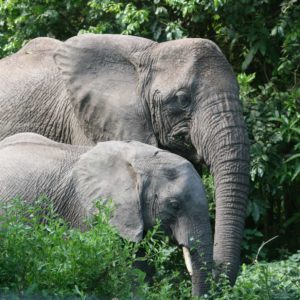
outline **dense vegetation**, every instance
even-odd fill
[[[148,233],[145,239],[137,244],[122,240],[117,233],[108,223],[111,211],[110,207],[104,207],[98,204],[99,214],[93,219],[87,220],[90,229],[85,232],[75,229],[70,229],[66,223],[56,215],[50,202],[44,198],[40,198],[35,205],[29,205],[17,199],[7,204],[0,204],[0,208],[3,213],[0,217],[1,228],[0,233],[0,299],[31,299],[35,297],[39,299],[75,299],[110,299],[114,297],[121,299],[131,299],[135,297],[152,300],[169,299],[190,299],[191,291],[191,284],[183,264],[182,254],[178,247],[170,244],[167,238],[160,233],[158,225],[153,231]],[[242,272],[235,287],[231,288],[225,279],[220,281],[219,285],[212,284],[212,289],[209,295],[211,299],[250,299],[300,299],[300,275],[299,270],[300,252],[286,260],[269,264],[257,262],[249,266],[243,265]],[[144,283],[144,273],[133,267],[140,258],[137,254],[140,248],[144,250],[147,262],[157,270],[154,277],[154,283],[150,286]],[[219,292],[221,286],[223,293]]]
[[[117,33],[137,35],[161,41],[186,37],[204,37],[215,41],[221,48],[237,73],[241,88],[241,94],[251,141],[251,188],[247,222],[243,247],[243,262],[252,262],[261,243],[275,236],[279,236],[265,246],[260,253],[260,258],[269,259],[282,259],[297,251],[300,244],[300,60],[300,6],[298,0],[242,0],[238,1],[228,0],[145,0],[141,1],[113,0],[0,0],[0,58],[16,51],[29,39],[39,36],[49,36],[63,40],[79,33],[89,32],[102,33]],[[214,211],[212,180],[209,175],[203,174],[209,196],[212,219]],[[261,266],[246,267],[246,278],[252,278]],[[275,265],[269,265],[268,271],[277,270]]]

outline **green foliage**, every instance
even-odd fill
[[[116,296],[122,298],[129,297],[131,284],[135,280],[141,282],[142,276],[131,266],[134,245],[121,240],[115,230],[108,225],[109,211],[106,207],[102,207],[98,216],[87,225],[90,230],[83,232],[77,229],[72,229],[61,219],[56,215],[50,202],[44,199],[39,199],[35,205],[29,205],[19,200],[1,205],[0,228],[0,291],[5,294],[12,291],[17,292],[19,296],[29,296],[34,294],[64,296],[86,293],[97,296]]]
[[[206,197],[208,201],[210,218],[211,220],[215,220],[215,207],[216,209],[215,195],[214,180],[212,175],[210,174],[209,174],[208,170],[204,170],[204,171],[201,177],[203,185],[205,186]]]
[[[300,114],[299,109],[300,89],[292,88],[283,92],[271,81],[265,85],[254,88],[250,85],[255,78],[254,74],[246,75],[241,73],[238,77],[241,88],[241,97],[244,105],[246,118],[251,142],[251,181],[252,181],[248,214],[252,218],[247,222],[252,229],[247,231],[248,235],[252,231],[253,237],[256,242],[252,241],[256,246],[260,243],[260,239],[263,235],[268,238],[277,235],[281,236],[274,244],[279,248],[286,248],[296,251],[300,243],[300,238],[298,232],[300,221],[299,209],[300,205],[299,189],[300,183],[300,155]],[[275,254],[273,250],[273,255],[279,255],[279,251]],[[291,239],[286,237],[289,232]]]
[[[72,297],[93,299],[117,297],[123,299],[131,299],[134,295],[149,299],[165,299],[167,295],[175,299],[182,296],[182,299],[188,299],[191,292],[191,284],[185,269],[181,251],[169,242],[169,238],[161,233],[159,224],[139,243],[135,244],[121,239],[114,228],[112,228],[108,223],[113,208],[97,204],[99,214],[86,222],[87,230],[83,232],[78,229],[69,227],[67,223],[56,214],[50,201],[45,198],[40,198],[33,204],[27,204],[19,199],[15,199],[7,203],[0,203],[0,293],[1,299],[11,299],[12,295],[15,299],[36,297],[61,299],[67,297]],[[149,286],[144,283],[145,273],[133,267],[134,263],[139,261],[145,261],[157,270],[153,279],[153,285]],[[141,248],[145,254],[143,258],[137,254]]]
[[[300,252],[291,256],[286,260],[270,263],[263,262],[248,266],[244,265],[242,267],[242,271],[237,280],[235,287],[231,288],[225,284],[222,295],[213,297],[214,299],[225,300],[229,299],[234,300],[244,299],[247,300],[269,300],[284,299],[289,300],[296,299],[300,299],[300,274],[299,270],[300,256]]]
[[[148,231],[144,239],[139,243],[138,248],[143,250],[145,256],[136,259],[141,260],[148,262],[146,263],[155,270],[152,284],[143,286],[143,299],[159,300],[162,299],[190,299],[191,295],[191,282],[184,263],[182,250],[170,242],[169,237],[165,236],[160,230],[159,221],[153,230]]]
[[[54,37],[63,40],[71,36],[76,35],[79,29],[83,26],[84,22],[85,14],[87,11],[86,2],[79,0],[64,0],[66,1],[50,0],[43,1],[37,0],[0,0],[0,57],[17,51],[24,43],[33,38],[40,36]]]
[[[33,205],[26,204],[18,199],[5,204],[1,203],[0,228],[0,293],[1,299],[30,299],[34,297],[46,299],[87,299],[100,299],[116,297],[120,299],[133,299],[137,297],[150,300],[167,299],[190,299],[191,291],[191,284],[183,262],[181,250],[170,243],[169,239],[160,232],[159,224],[151,231],[147,233],[143,241],[135,244],[122,240],[108,223],[111,213],[111,208],[98,204],[99,214],[87,222],[87,231],[83,232],[77,229],[71,228],[54,212],[51,204],[47,199],[41,198]],[[204,299],[247,299],[251,300],[280,299],[300,299],[300,274],[299,269],[300,251],[286,260],[272,263],[262,263],[258,262],[249,266],[243,265],[242,271],[234,288],[231,288],[225,277],[218,284],[211,282],[211,291]],[[144,284],[144,273],[134,268],[133,263],[142,260],[157,268],[152,285]],[[138,257],[137,253],[140,249],[144,249],[145,257]]]

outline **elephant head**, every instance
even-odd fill
[[[76,188],[83,196],[78,198],[85,200],[82,206],[87,208],[87,215],[93,214],[95,210],[93,199],[112,199],[114,206],[111,222],[118,230],[121,236],[136,242],[142,239],[145,231],[153,228],[157,219],[161,220],[162,227],[166,233],[173,237],[178,244],[183,247],[185,262],[192,278],[193,294],[198,295],[208,291],[207,277],[212,267],[212,234],[209,219],[207,202],[201,180],[191,163],[179,156],[152,146],[133,141],[127,142],[109,141],[111,142],[100,143],[82,156],[74,170]]]
[[[187,158],[195,164],[204,163],[209,167],[214,177],[216,201],[216,217],[214,247],[214,261],[225,268],[232,283],[235,282],[239,266],[240,247],[242,238],[248,194],[249,144],[240,102],[238,85],[230,66],[218,47],[211,41],[204,39],[186,39],[167,42],[159,44],[143,38],[113,35],[84,35],[67,40],[56,52],[54,59],[60,70],[70,95],[75,114],[83,127],[86,135],[94,141],[119,140],[131,139],[154,145],[169,150]]]

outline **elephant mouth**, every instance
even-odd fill
[[[196,154],[197,152],[193,145],[189,134],[190,130],[186,125],[182,126],[178,125],[172,128],[171,132],[167,135],[168,143],[167,148],[171,150],[177,154],[189,159],[193,161],[196,161]]]

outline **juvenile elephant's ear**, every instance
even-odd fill
[[[137,87],[139,79],[137,73],[138,57],[137,53],[141,53],[155,42],[143,38],[117,35],[104,35],[88,34],[75,37],[68,40],[60,46],[54,55],[54,59],[61,72],[67,88],[71,95],[71,100],[77,117],[84,129],[86,135],[94,141],[100,140],[101,132],[105,131],[108,135],[110,130],[115,130],[116,122],[124,119],[130,119],[127,113],[132,111],[132,105],[136,106],[138,97],[137,92]]]
[[[139,186],[139,177],[130,163],[127,157],[128,149],[126,142],[111,141],[107,142],[99,143],[95,147],[81,156],[74,169],[72,174],[76,191],[79,196],[79,200],[86,209],[89,215],[95,213],[95,200],[102,200],[104,203],[111,198],[113,205],[113,215],[111,220],[111,224],[116,227],[121,236],[132,241],[136,242],[142,239],[144,226],[142,217],[140,191]]]

